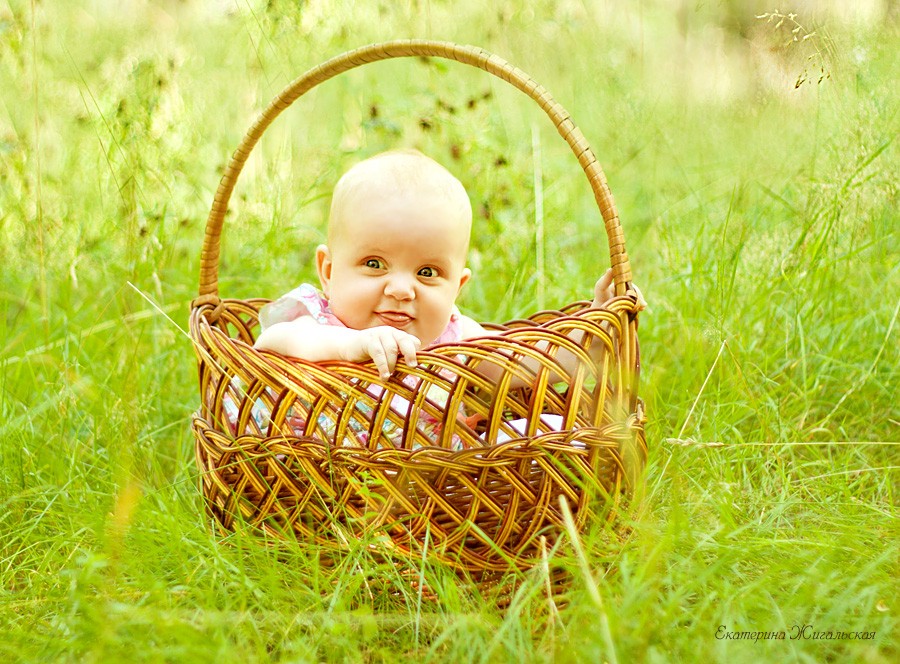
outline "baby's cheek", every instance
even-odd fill
[[[336,306],[332,302],[332,311],[337,318],[347,327],[353,329],[365,329],[368,327],[372,327],[372,325],[366,325],[363,320],[361,320],[357,312],[339,304]]]

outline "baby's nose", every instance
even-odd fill
[[[404,275],[395,274],[390,276],[385,287],[385,294],[390,297],[400,300],[410,300],[414,298],[415,294],[414,283],[412,279]]]

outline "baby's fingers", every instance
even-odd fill
[[[370,340],[367,348],[368,354],[373,361],[380,375],[384,379],[388,379],[393,371],[398,355],[398,350],[392,339],[382,339],[381,337],[375,336]]]
[[[611,268],[606,271],[596,283],[594,289],[594,297],[593,306],[600,306],[614,296],[613,281],[613,273]]]
[[[597,292],[607,292],[612,288],[613,280],[613,273],[612,268],[608,268],[594,286]]]
[[[636,295],[638,308],[637,307],[638,312],[647,308],[647,303],[642,293],[636,284],[632,283],[631,287],[635,292]]]
[[[416,351],[420,348],[421,344],[420,340],[416,337],[410,334],[400,333],[396,339],[399,350],[408,366],[413,367],[417,367],[417,362]]]

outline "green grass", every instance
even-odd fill
[[[618,3],[310,3],[243,1],[227,14],[210,2],[25,2],[0,2],[0,198],[0,659],[7,661],[724,661],[896,661],[898,614],[897,446],[900,442],[900,225],[897,212],[897,22],[891,17],[858,23],[837,11],[797,17],[809,39],[788,44],[793,26],[753,18],[771,7],[735,2],[689,5],[677,16],[668,2]],[[266,547],[244,532],[221,539],[209,531],[196,485],[188,418],[199,403],[193,354],[183,330],[195,288],[205,216],[225,161],[256,114],[291,78],[328,57],[366,42],[417,35],[485,46],[533,74],[571,111],[603,163],[622,216],[635,276],[651,306],[641,317],[643,393],[650,416],[646,503],[627,539],[611,552],[601,531],[590,528],[581,541],[598,596],[592,594],[567,538],[557,554],[577,578],[565,608],[549,611],[538,574],[523,577],[511,608],[504,612],[432,563],[420,570],[441,599],[423,602],[395,568],[378,562],[360,545],[333,569],[319,563],[318,551],[292,543]],[[230,297],[273,296],[314,275],[311,250],[323,236],[328,191],[341,171],[360,157],[393,146],[417,146],[447,164],[467,185],[477,214],[471,261],[475,276],[460,305],[477,319],[502,320],[585,296],[608,262],[599,216],[576,162],[534,104],[485,75],[452,63],[406,61],[377,64],[341,77],[302,99],[268,131],[239,184],[225,230],[220,292]],[[536,274],[534,143],[541,149],[547,270]],[[795,625],[816,631],[875,632],[874,640],[791,639]],[[786,640],[717,640],[719,625],[730,631],[786,631]]]

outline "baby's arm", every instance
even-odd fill
[[[493,334],[471,318],[461,315],[459,319],[462,339],[468,340]],[[503,376],[504,368],[490,361],[482,361],[474,370],[491,383],[498,383]],[[539,367],[538,362],[530,358],[522,358],[521,364],[533,373],[536,373]],[[528,384],[518,376],[513,375],[509,386],[513,389],[524,387]],[[540,349],[546,348],[547,344],[540,341],[536,346]],[[555,381],[555,376],[550,380]]]
[[[600,307],[614,296],[613,276],[611,268],[595,283],[592,307]],[[471,339],[492,334],[471,318],[461,315],[460,322],[463,339]],[[486,379],[495,383],[499,381],[503,373],[503,368],[499,365],[489,362],[483,362],[478,365],[477,371]],[[561,348],[557,353],[556,358],[566,370],[571,371],[579,360],[570,352]],[[539,368],[539,362],[527,357],[521,360],[523,366],[531,372],[536,374]],[[513,376],[511,383],[512,388],[524,387],[528,385],[517,376]],[[635,285],[633,286],[638,296],[639,306],[642,310],[646,305],[642,295]],[[548,346],[547,342],[540,341],[535,346],[540,350],[545,350]],[[562,378],[554,374],[551,378],[551,382],[558,382]],[[576,343],[580,343],[579,339],[573,338]]]
[[[253,346],[258,349],[267,350],[313,362],[336,360],[356,362],[372,359],[381,376],[385,379],[389,377],[401,355],[409,366],[416,366],[416,352],[421,345],[419,339],[412,335],[388,326],[382,326],[361,330],[319,324],[312,316],[304,315],[290,321],[276,323],[261,333]]]

